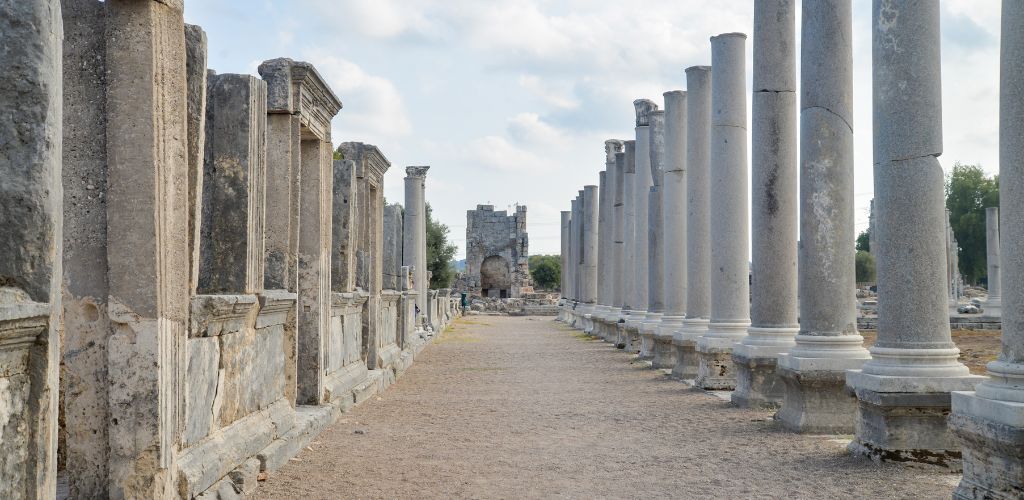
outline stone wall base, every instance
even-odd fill
[[[732,395],[732,402],[737,406],[743,408],[777,408],[781,406],[785,392],[783,383],[776,375],[777,357],[750,357],[734,352],[731,357],[736,368],[736,389]]]
[[[676,365],[676,350],[672,343],[672,336],[668,335],[656,334],[653,339],[654,343],[652,364],[654,369],[673,369]]]
[[[706,346],[698,344],[697,349],[697,355],[699,362],[695,386],[707,390],[733,390],[736,386],[736,367],[732,360],[732,347],[722,347]]]
[[[1024,426],[1010,425],[983,417],[971,408],[965,411],[956,400],[953,413],[949,418],[948,425],[961,444],[963,477],[953,495],[955,500],[975,500],[986,499],[1003,500],[1024,498]],[[1002,406],[1006,412],[1018,413],[1022,404],[987,400],[982,403],[991,406]],[[954,398],[981,400],[973,393],[954,393]]]
[[[851,453],[865,455],[877,462],[910,462],[934,466],[959,471],[961,454],[952,434],[947,427],[947,419],[950,413],[950,394],[946,392],[938,393],[885,393],[862,389],[855,389],[858,402],[855,438],[848,448]]]
[[[846,370],[794,370],[784,366],[779,366],[775,369],[777,375],[784,385],[784,396],[781,409],[777,412],[776,417],[787,430],[801,433],[824,434],[853,434],[855,425],[857,405],[856,397],[846,390]]]

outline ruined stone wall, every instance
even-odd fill
[[[517,206],[515,215],[508,215],[506,211],[495,211],[492,205],[478,205],[476,210],[467,211],[467,234],[466,238],[467,264],[466,278],[471,292],[480,295],[493,294],[497,297],[518,297],[522,294],[532,292],[532,280],[529,273],[528,262],[528,235],[526,231],[526,206]]]

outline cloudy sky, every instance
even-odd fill
[[[464,256],[466,210],[487,202],[501,209],[518,203],[527,205],[531,253],[559,253],[559,211],[566,210],[581,185],[597,183],[597,172],[604,167],[603,141],[609,138],[633,137],[633,99],[644,97],[661,102],[665,90],[685,89],[684,67],[710,63],[709,36],[724,32],[752,32],[753,0],[348,0],[204,0],[186,2],[186,22],[201,25],[208,32],[210,67],[221,73],[253,73],[262,60],[283,56],[313,62],[346,106],[333,123],[334,142],[359,141],[377,144],[394,165],[385,179],[387,200],[402,202],[405,165],[432,165],[427,181],[427,197],[438,218],[450,226],[460,257]],[[999,0],[942,0],[943,108],[946,153],[939,159],[947,170],[956,162],[979,163],[989,172],[997,172]],[[854,0],[856,180],[858,230],[867,227],[867,205],[872,195],[870,0]]]

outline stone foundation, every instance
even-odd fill
[[[778,408],[781,404],[785,393],[784,384],[776,375],[778,357],[749,357],[741,353],[733,352],[732,359],[736,369],[736,388],[732,396],[732,402],[742,408]]]
[[[733,390],[736,385],[736,368],[732,358],[732,347],[719,347],[698,343],[696,352],[699,363],[696,378],[696,386],[706,390]]]
[[[855,438],[848,447],[849,452],[866,456],[877,462],[911,462],[935,466],[959,471],[961,454],[953,435],[947,428],[947,422],[950,412],[950,396],[949,392],[937,393],[884,393],[859,389],[855,391],[858,402],[858,411],[855,426]]]
[[[784,395],[781,409],[777,412],[776,417],[786,429],[796,432],[816,434],[853,434],[857,410],[857,401],[855,396],[846,390],[846,371],[818,370],[795,370],[782,365],[776,367],[776,374],[784,385]]]

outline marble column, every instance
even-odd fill
[[[611,272],[613,281],[612,312],[609,317],[608,340],[618,346],[620,338],[620,326],[626,312],[624,304],[624,294],[625,282],[624,278],[625,262],[624,226],[625,219],[624,208],[625,176],[628,141],[623,143],[623,152],[615,153],[615,162],[613,167],[612,214],[613,219],[612,230],[613,243]]]
[[[662,195],[663,237],[662,243],[663,269],[662,291],[664,300],[664,311],[661,322],[655,335],[655,356],[654,363],[656,367],[673,369],[676,365],[676,347],[672,344],[673,334],[682,327],[686,312],[687,286],[687,264],[686,232],[687,192],[686,135],[687,93],[682,91],[664,92],[665,108],[665,155],[663,169]]]
[[[753,172],[752,209],[751,214],[753,243],[751,324],[748,333],[734,349],[733,358],[737,371],[737,385],[731,401],[741,407],[774,407],[782,402],[783,386],[775,375],[778,356],[787,352],[795,343],[793,339],[799,331],[797,312],[797,185],[798,181],[795,42],[795,3],[791,0],[760,0],[755,2],[753,52],[752,168]]]
[[[665,112],[660,110],[651,113],[649,119],[650,141],[650,165],[653,184],[648,192],[648,223],[647,228],[648,250],[648,289],[647,314],[639,329],[643,345],[647,346],[652,362],[659,361],[653,368],[663,368],[665,364],[664,356],[657,356],[655,341],[660,325],[664,310],[663,241],[663,220],[662,204],[665,152]]]
[[[607,302],[607,291],[608,279],[604,271],[606,267],[606,260],[609,253],[606,249],[607,243],[607,210],[606,206],[607,196],[607,172],[602,170],[599,174],[598,191],[597,242],[597,252],[596,277],[597,299],[592,311],[590,320],[592,329],[591,336],[602,337],[602,327],[601,323],[608,309]]]
[[[614,298],[616,285],[613,271],[615,255],[614,219],[615,201],[614,197],[615,185],[615,159],[617,154],[623,151],[623,142],[619,140],[607,140],[605,144],[606,160],[606,168],[602,175],[602,188],[600,193],[601,205],[604,214],[599,225],[599,278],[601,282],[601,292],[602,296],[599,301],[603,304],[603,309],[599,317],[600,325],[600,336],[607,341],[614,341],[614,335],[611,326],[618,322],[618,311],[614,304]]]
[[[583,320],[583,331],[592,332],[592,316],[597,300],[597,287],[598,207],[600,200],[597,186],[588,185],[584,187],[581,210],[583,224],[581,226],[582,231],[580,260],[581,288],[580,299],[583,305],[580,314]]]
[[[942,466],[956,466],[960,448],[946,426],[951,390],[970,390],[984,378],[970,375],[968,368],[958,361],[959,351],[951,340],[946,289],[944,174],[937,158],[942,152],[940,33],[940,5],[930,0],[877,0],[873,5],[874,169],[877,237],[874,241],[879,295],[877,340],[870,350],[872,357],[861,369],[848,371],[845,383],[857,394],[858,406],[855,437],[848,449],[880,461],[919,462]]]
[[[1002,349],[998,358],[987,365],[988,379],[976,387],[975,392],[953,392],[949,425],[960,439],[963,456],[963,478],[954,494],[955,499],[1002,498],[1018,498],[1024,495],[1024,255],[1019,251],[1024,242],[1024,137],[1019,133],[1024,126],[1024,31],[1018,29],[1024,21],[1024,3],[1014,0],[1004,0],[1002,4],[1002,22],[1000,89],[1000,209],[1002,217],[1000,244],[1007,259],[1001,263],[1007,279],[1001,298],[1008,305],[1002,313]]]
[[[570,260],[569,249],[570,245],[569,238],[571,234],[571,211],[561,211],[561,255],[560,291],[561,295],[559,315],[558,316],[559,320],[565,322],[568,318],[567,313],[568,308],[569,280],[569,266]]]
[[[427,312],[427,293],[429,286],[427,279],[426,242],[425,178],[430,166],[410,166],[406,168],[405,187],[405,217],[403,224],[405,230],[403,236],[403,265],[410,266],[416,293],[416,304],[419,309],[415,323],[418,329],[425,323],[425,319]]]
[[[825,433],[852,433],[856,402],[845,390],[845,371],[859,367],[870,357],[856,328],[854,194],[852,107],[852,27],[851,0],[823,0],[802,3],[801,51],[800,230],[798,287],[801,329],[794,347],[779,359],[776,372],[785,385],[783,404],[776,416],[785,428],[798,432]]]
[[[1000,244],[999,207],[988,207],[986,211],[987,260],[987,279],[988,297],[984,307],[984,316],[996,318],[1001,317],[1001,282],[1000,265],[1001,259]]]
[[[570,311],[570,325],[574,327],[579,327],[579,312],[581,291],[580,276],[581,272],[580,259],[580,248],[581,242],[580,233],[583,220],[582,211],[582,200],[580,194],[571,202],[572,217],[570,223],[571,229],[570,268],[571,272],[572,304]]]
[[[640,336],[640,329],[648,315],[649,252],[649,240],[647,236],[649,221],[649,209],[648,202],[653,180],[650,156],[650,117],[652,112],[658,109],[656,104],[649,100],[640,99],[633,102],[636,113],[636,141],[634,179],[635,222],[632,243],[634,247],[634,265],[632,275],[634,282],[633,313],[627,321],[627,330],[630,335],[627,341],[627,350],[634,351],[639,350],[642,359],[650,359],[653,355],[652,345],[643,342]]]
[[[687,169],[686,190],[687,195],[686,230],[686,317],[681,328],[673,333],[673,344],[676,349],[676,362],[672,376],[678,379],[688,380],[696,378],[699,362],[696,353],[696,340],[707,332],[710,314],[710,280],[711,258],[710,233],[710,147],[712,67],[708,66],[695,66],[686,69],[687,85],[686,134],[686,165]]]
[[[697,350],[699,363],[696,385],[704,389],[729,390],[735,388],[735,369],[731,357],[733,345],[745,336],[750,320],[748,247],[749,241],[748,177],[745,58],[746,34],[728,33],[711,38],[712,62],[716,75],[712,84],[711,175],[711,188],[714,196],[711,200],[710,222],[711,258],[711,318],[707,333],[698,340]]]
[[[630,140],[625,142],[625,152],[623,168],[622,198],[623,212],[622,234],[623,260],[621,276],[622,282],[622,310],[618,334],[617,346],[624,349],[632,348],[627,326],[631,319],[635,322],[635,316],[639,309],[636,300],[636,281],[634,277],[636,270],[636,247],[634,243],[636,223],[636,140]]]

